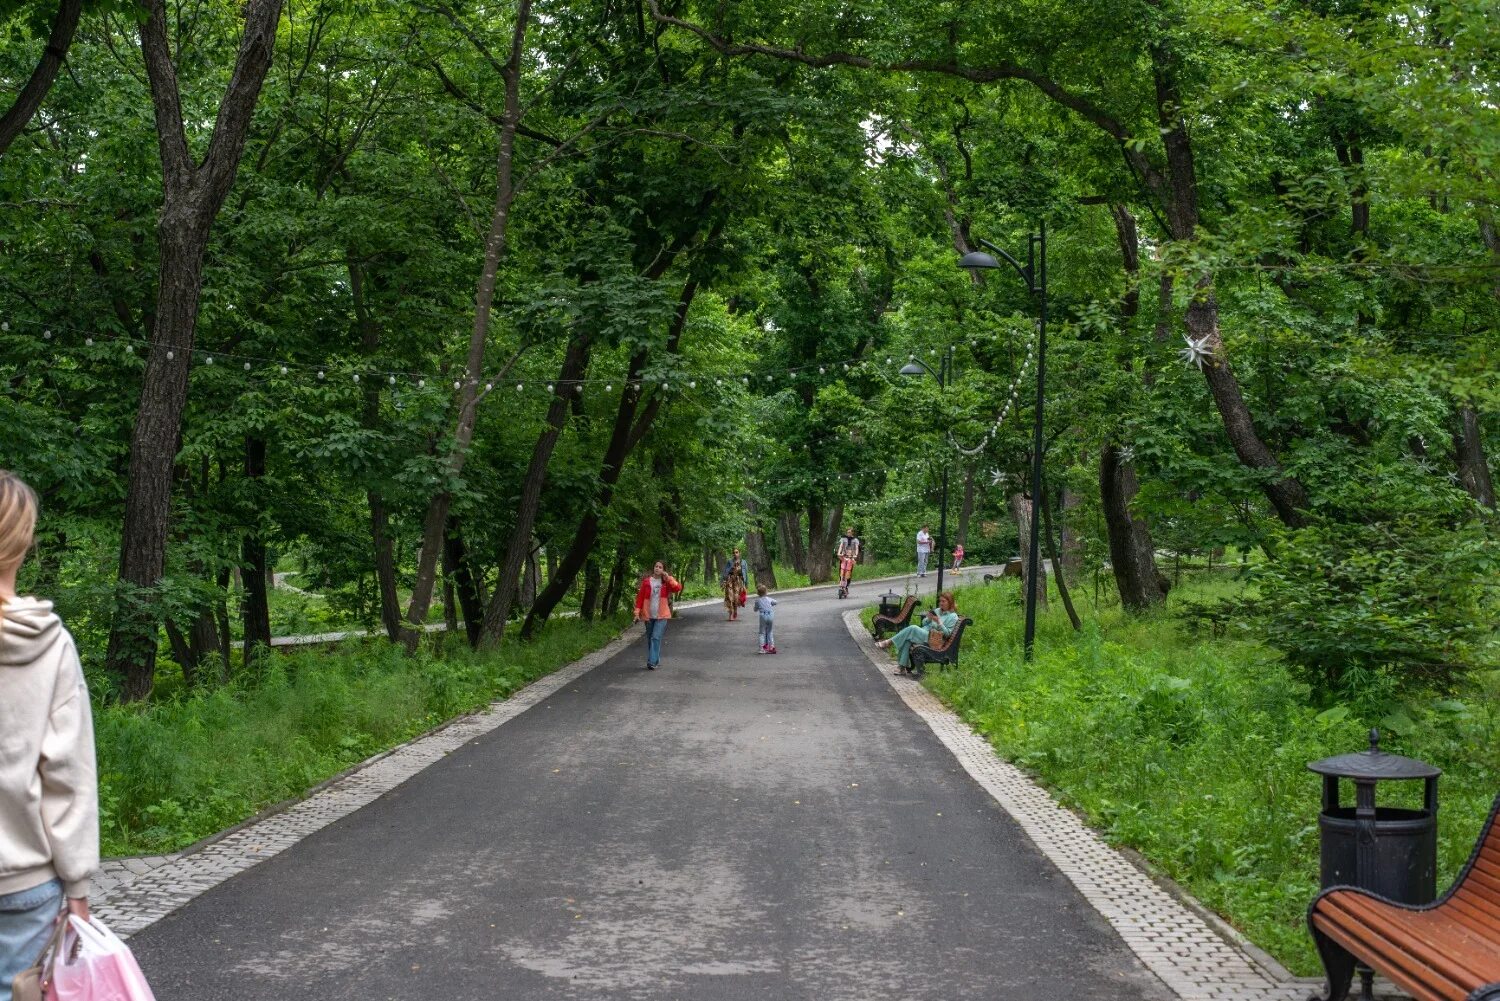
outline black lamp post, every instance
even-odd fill
[[[1032,498],[1028,564],[1030,568],[1025,599],[1024,660],[1031,660],[1034,648],[1038,583],[1042,573],[1040,561],[1040,511],[1043,458],[1043,413],[1044,409],[1047,300],[1046,229],[1044,221],[1039,223],[1038,232],[1028,236],[1027,262],[1024,266],[1005,250],[986,240],[978,241],[1000,256],[1025,282],[1029,293],[1038,299],[1039,313],[1036,387],[1031,485]],[[963,255],[958,266],[967,269],[993,269],[1001,267],[1000,261],[986,252],[976,251]]]
[[[914,376],[931,375],[937,380],[940,390],[945,388],[952,374],[952,365],[954,349],[951,345],[942,357],[939,369],[935,370],[915,356],[900,371],[901,375],[910,377]],[[940,518],[938,545],[937,592],[940,596],[943,592],[944,566],[946,555],[946,519],[948,499],[948,467],[946,461],[942,468]]]

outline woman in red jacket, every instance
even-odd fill
[[[638,590],[635,606],[635,619],[645,625],[647,640],[647,670],[653,670],[659,665],[661,640],[668,620],[672,617],[671,597],[682,591],[682,585],[666,572],[662,561],[657,561],[650,575],[643,579]]]

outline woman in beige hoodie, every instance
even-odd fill
[[[83,918],[88,916],[89,877],[98,864],[98,818],[96,769],[91,708],[74,642],[48,602],[15,594],[18,570],[32,546],[38,503],[32,490],[15,475],[0,469],[0,1001],[11,1001],[12,978],[34,961],[64,907]]]

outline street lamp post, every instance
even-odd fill
[[[1040,511],[1043,464],[1043,414],[1044,410],[1046,330],[1048,303],[1047,288],[1046,227],[1042,220],[1036,233],[1028,235],[1027,263],[1023,265],[1002,248],[986,240],[978,241],[995,253],[1017,272],[1039,304],[1036,389],[1034,415],[1031,492],[1032,496],[1027,587],[1025,599],[1024,639],[1024,660],[1032,660],[1034,649],[1038,587],[1042,572],[1040,560]],[[981,251],[973,251],[960,258],[959,267],[972,270],[1000,268],[1002,264],[995,257]]]
[[[911,361],[900,370],[902,376],[921,376],[925,374],[933,376],[938,383],[940,390],[945,389],[953,373],[953,357],[954,349],[951,345],[941,359],[939,369],[935,370],[914,356]],[[949,476],[947,462],[942,465],[941,486],[940,521],[938,543],[937,591],[940,596],[943,592],[944,566],[946,555],[946,522]]]

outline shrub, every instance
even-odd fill
[[[1493,640],[1494,602],[1493,581],[1497,566],[1496,547],[1481,524],[1474,523],[1456,528],[1435,528],[1425,515],[1416,514],[1372,522],[1337,522],[1319,517],[1304,529],[1282,533],[1275,560],[1262,565],[1256,578],[1262,599],[1258,606],[1268,639],[1325,701],[1349,692],[1349,679],[1390,672],[1402,688],[1433,686],[1448,690],[1486,660]]]

